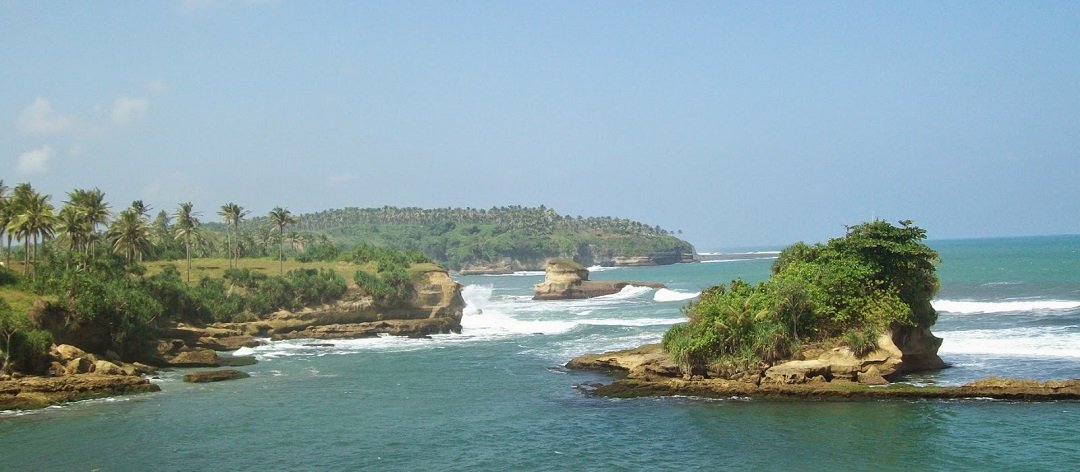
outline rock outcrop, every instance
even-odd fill
[[[27,377],[0,381],[0,410],[17,409],[33,409],[61,403],[87,399],[159,391],[160,387],[141,377],[128,375],[104,375],[95,373],[76,375],[68,375],[56,377]]]
[[[197,371],[188,373],[183,376],[183,381],[191,383],[202,383],[217,382],[245,378],[250,377],[247,373],[231,369],[221,369],[223,370]]]
[[[547,263],[545,270],[545,280],[534,286],[534,300],[553,300],[582,299],[614,294],[629,285],[657,288],[664,288],[663,284],[648,282],[620,281],[595,281],[589,280],[589,271],[582,265],[570,260],[554,260]]]
[[[868,366],[852,376],[853,364],[832,364],[822,359],[790,361],[770,367],[764,374],[744,375],[728,378],[710,378],[685,375],[668,357],[659,344],[651,344],[632,349],[578,356],[565,365],[570,369],[598,370],[614,374],[619,378],[611,384],[582,386],[593,394],[612,397],[665,396],[681,395],[726,398],[734,396],[750,396],[764,398],[847,399],[900,398],[994,398],[1016,400],[1080,400],[1080,379],[1041,382],[1030,380],[990,378],[957,387],[918,387],[905,384],[889,384],[878,368],[878,363],[867,361]],[[829,351],[824,357],[836,359],[836,354]]]

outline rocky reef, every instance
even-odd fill
[[[544,281],[534,286],[534,300],[555,300],[582,299],[614,294],[629,285],[657,288],[664,288],[663,284],[648,282],[626,281],[595,281],[589,280],[589,272],[583,265],[570,260],[561,259],[548,262],[545,268],[545,277]]]
[[[941,341],[926,330],[918,333],[891,333],[880,336],[878,349],[864,356],[857,356],[845,347],[809,349],[800,354],[801,359],[791,359],[758,369],[725,374],[713,371],[708,375],[690,375],[673,362],[660,344],[650,344],[627,350],[577,356],[565,365],[570,369],[599,370],[616,375],[619,379],[609,384],[587,386],[592,393],[603,396],[624,397],[685,395],[709,397],[749,396],[763,398],[814,399],[901,398],[988,398],[1019,400],[1047,400],[1080,399],[1080,379],[1040,382],[1029,380],[990,378],[957,387],[913,386],[888,381],[906,372],[940,368],[945,366],[936,353]]]

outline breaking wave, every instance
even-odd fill
[[[1017,312],[1040,312],[1070,310],[1080,308],[1080,301],[1062,300],[1010,300],[989,302],[983,301],[943,300],[935,300],[931,303],[937,311],[956,314],[971,314]]]

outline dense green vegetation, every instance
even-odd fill
[[[100,190],[73,189],[59,211],[28,183],[18,184],[11,194],[0,181],[0,237],[6,237],[4,264],[0,269],[0,372],[41,370],[32,361],[41,358],[51,341],[49,331],[95,333],[98,345],[122,354],[133,351],[158,330],[177,322],[200,323],[256,320],[276,310],[292,310],[336,301],[346,293],[348,282],[340,272],[346,266],[361,292],[372,296],[377,304],[387,306],[404,301],[413,294],[413,266],[431,267],[429,259],[417,251],[405,253],[364,244],[348,252],[328,240],[285,232],[298,221],[289,211],[279,206],[270,212],[262,229],[240,226],[248,212],[234,202],[223,205],[218,213],[226,224],[208,231],[191,202],[180,203],[172,215],[161,210],[152,222],[149,207],[139,200],[114,215]],[[192,260],[219,253],[229,258],[225,272],[192,280]],[[251,257],[274,257],[278,275],[250,268]],[[320,267],[300,267],[285,272],[285,259],[290,256],[300,261],[335,261]],[[156,263],[155,271],[148,271],[144,262],[154,260],[183,260],[183,270],[171,263]],[[11,270],[12,254],[21,257],[21,271]],[[12,240],[22,243],[11,248]]]
[[[490,264],[504,258],[533,262],[555,257],[574,258],[590,264],[605,261],[617,256],[644,256],[655,253],[679,251],[686,254],[693,254],[693,247],[666,230],[627,219],[604,217],[589,218],[565,216],[543,206],[533,208],[511,206],[488,209],[458,208],[431,209],[386,207],[365,209],[348,208],[301,215],[298,226],[303,230],[327,236],[340,244],[351,245],[363,242],[394,249],[420,251],[431,259],[451,269]],[[251,224],[260,224],[256,218]]]
[[[901,326],[930,327],[936,320],[936,313],[930,303],[939,286],[935,271],[938,254],[923,243],[927,233],[906,220],[895,226],[883,221],[878,220],[850,227],[845,236],[812,246],[798,243],[785,249],[773,265],[771,279],[753,286],[739,280],[704,290],[699,300],[683,309],[690,321],[672,327],[663,338],[664,348],[685,368],[692,372],[702,372],[711,369],[730,372],[785,358],[805,343],[832,341],[848,345],[860,356],[875,349],[877,337],[885,330]]]

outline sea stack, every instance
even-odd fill
[[[589,271],[582,265],[572,260],[564,259],[556,259],[548,262],[545,267],[545,280],[538,284],[534,285],[534,300],[553,300],[582,299],[614,294],[619,292],[628,285],[643,286],[654,288],[664,288],[663,284],[648,282],[616,281],[589,281]]]

